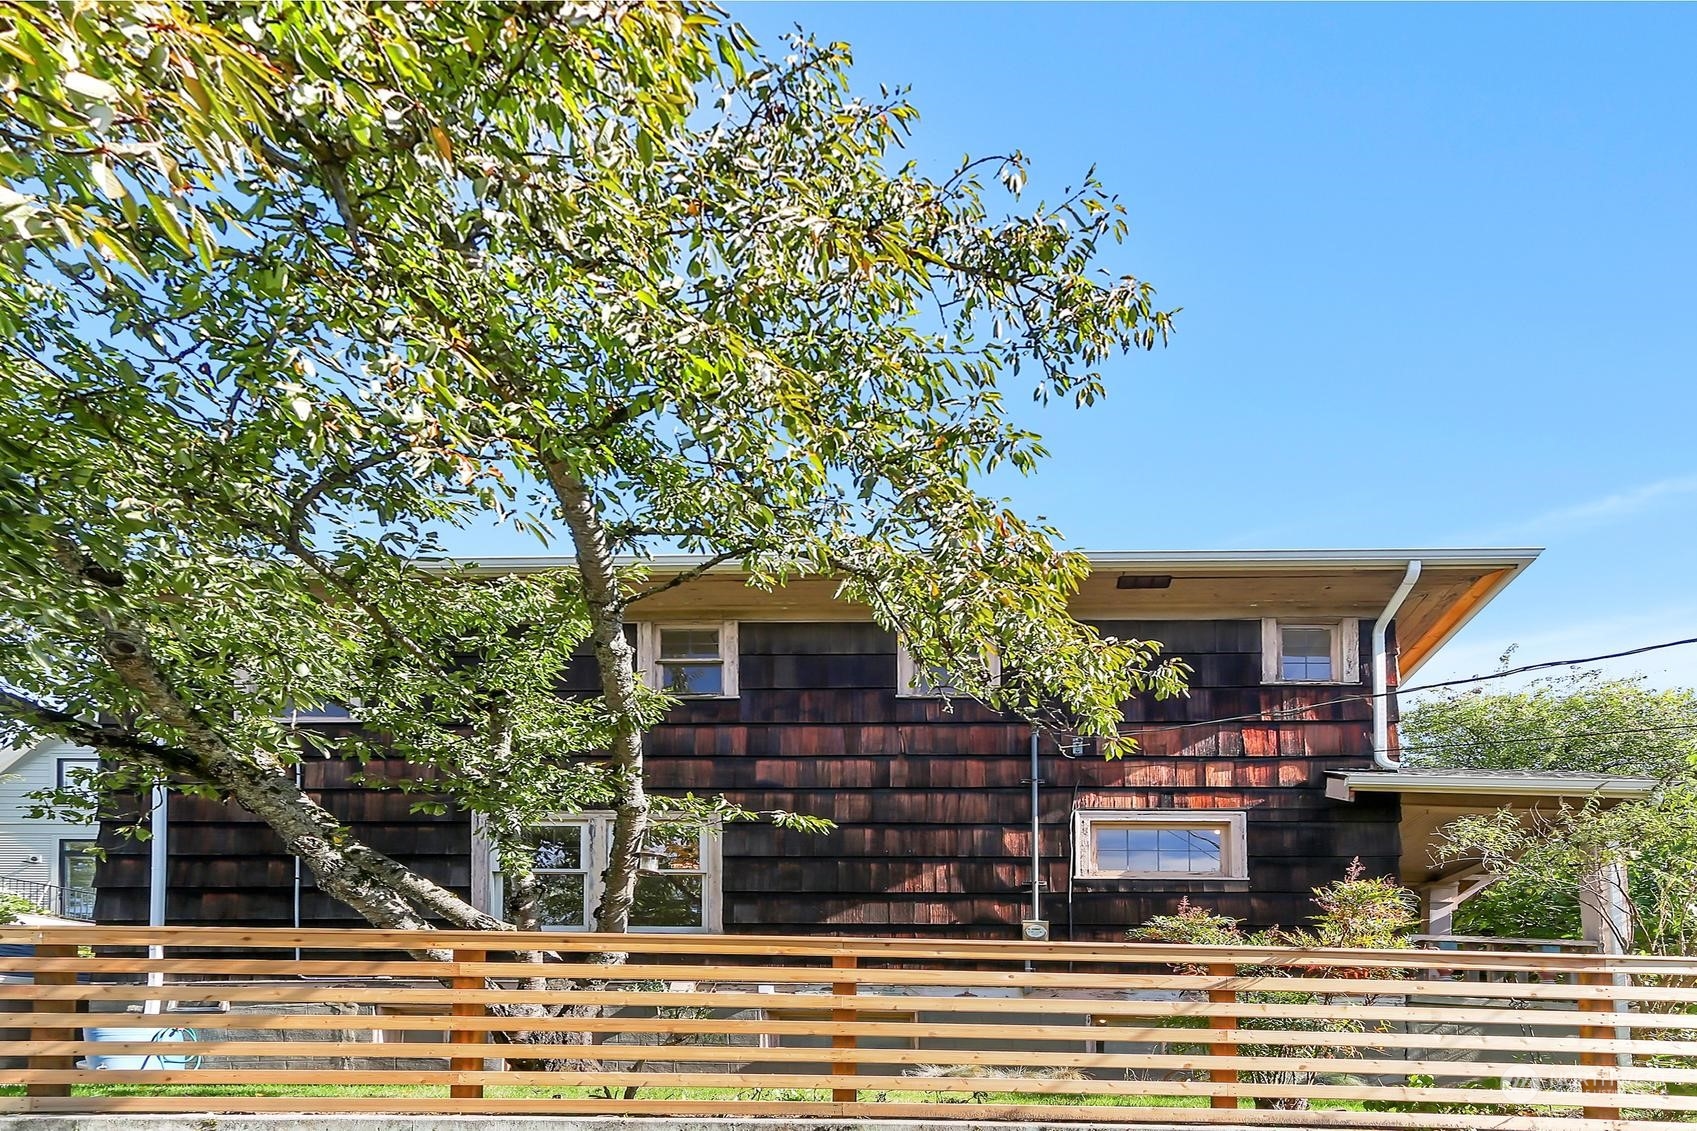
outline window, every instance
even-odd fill
[[[1295,622],[1263,619],[1263,681],[1269,683],[1359,683],[1359,621],[1353,617],[1339,621]]]
[[[716,830],[700,828],[663,834],[651,829],[649,848],[643,859],[630,920],[632,931],[716,931],[721,929],[720,894],[718,888],[720,846]],[[588,930],[594,908],[599,903],[611,840],[613,815],[597,813],[561,820],[538,829],[534,872],[538,885],[541,919],[545,930]]]
[[[637,883],[631,919],[633,929],[702,929],[706,921],[704,914],[706,871],[706,831],[699,828],[662,837],[650,834],[650,850]]]
[[[542,922],[557,929],[585,928],[589,922],[588,877],[585,865],[589,828],[581,823],[546,827],[539,831],[533,869],[538,887],[539,915]]]
[[[903,643],[897,642],[897,696],[922,698],[955,697],[959,695],[956,674],[943,667],[919,665]],[[993,681],[1000,678],[1000,661],[997,655],[991,653],[985,658]]]
[[[60,840],[58,856],[58,880],[60,889],[57,910],[67,918],[93,920],[94,885],[97,858],[94,852],[96,843],[89,840]]]
[[[1075,814],[1075,875],[1081,878],[1125,879],[1130,878],[1247,879],[1244,839],[1245,818],[1242,812],[1212,812],[1079,810]]]
[[[638,662],[650,685],[679,697],[714,698],[733,698],[738,696],[737,635],[735,621],[707,625],[665,625],[645,623],[638,626]]]
[[[84,757],[62,757],[57,760],[57,789],[87,789],[88,779],[98,772],[100,764],[98,758]]]

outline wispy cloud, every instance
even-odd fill
[[[1583,502],[1550,510],[1518,523],[1498,529],[1495,533],[1498,538],[1541,537],[1603,525],[1650,511],[1685,496],[1697,496],[1697,474],[1668,478]]]

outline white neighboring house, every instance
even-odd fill
[[[54,737],[22,749],[0,750],[0,891],[24,896],[51,914],[74,919],[93,920],[95,858],[87,853],[96,841],[98,826],[30,819],[26,814],[31,805],[30,793],[71,781],[70,775],[78,768],[98,765],[93,752]]]

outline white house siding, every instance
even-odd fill
[[[0,880],[13,879],[64,887],[65,878],[59,874],[61,840],[94,840],[98,832],[97,826],[31,819],[25,815],[31,806],[30,793],[56,785],[60,758],[93,757],[89,751],[66,743],[46,742],[20,755],[17,751],[0,753],[0,808]],[[0,891],[8,887],[0,881]]]

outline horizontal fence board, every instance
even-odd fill
[[[450,1006],[459,1002],[492,1005],[579,1005],[611,1007],[766,1009],[944,1012],[987,1014],[1073,1014],[1103,1016],[1239,1016],[1332,1019],[1346,1006],[1351,1017],[1366,1020],[1588,1027],[1697,1028],[1697,1016],[1468,1006],[1448,1007],[1389,1005],[1377,1002],[1308,1004],[1256,1002],[1203,1002],[1081,998],[788,994],[729,991],[681,991],[401,988],[341,987],[275,983],[208,987],[213,992],[193,993],[193,984],[158,987],[135,985],[7,985],[5,995],[20,1000],[113,1002],[215,1000],[235,1002],[404,1004]],[[519,1019],[511,1019],[508,1028],[523,1028]]]
[[[312,963],[220,962],[192,960],[124,960],[122,970],[105,965],[108,960],[41,960],[37,969],[97,973],[233,973],[314,976],[387,976],[415,978],[479,977],[530,978],[541,976],[577,981],[612,982],[667,980],[712,983],[824,984],[853,982],[859,985],[958,988],[1180,990],[1235,992],[1308,992],[1347,996],[1414,996],[1566,1001],[1598,1000],[1684,1002],[1693,995],[1681,986],[1569,985],[1392,979],[1090,972],[833,969],[747,965],[563,964],[430,962],[369,964],[325,963],[335,969],[315,970]],[[33,964],[0,962],[0,969],[29,970]],[[174,983],[204,989],[204,982]]]
[[[435,1032],[458,1030],[486,1032],[564,1032],[642,1034],[760,1035],[809,1037],[862,1036],[878,1038],[982,1041],[989,1039],[1045,1043],[1095,1041],[1118,1043],[1224,1043],[1254,1045],[1313,1045],[1319,1041],[1345,1048],[1457,1049],[1576,1053],[1581,1051],[1697,1057],[1697,1040],[1607,1039],[1442,1032],[1329,1032],[1317,1035],[1314,1030],[1220,1030],[1178,1026],[1125,1025],[1121,1023],[1066,1026],[1047,1024],[1005,1030],[989,1038],[982,1024],[937,1022],[857,1021],[708,1018],[691,1019],[620,1017],[515,1019],[492,1016],[369,1014],[223,1014],[169,1013],[146,1016],[158,1024],[213,1032],[222,1029],[316,1032],[325,1030]],[[0,1014],[0,1028],[27,1028],[40,1014]],[[66,1017],[70,1027],[83,1028],[100,1019],[124,1015],[79,1014]],[[364,1054],[401,1045],[367,1041],[357,1043]],[[499,1047],[513,1051],[525,1046],[506,1043]],[[6,1044],[0,1050],[23,1051]],[[1697,1029],[1697,1016],[1686,1020]],[[405,1044],[409,1050],[425,1042]],[[283,1041],[262,1043],[281,1047]]]
[[[1133,1107],[1050,1105],[1035,1109],[1025,1105],[954,1103],[761,1101],[747,1100],[574,1099],[407,1097],[92,1097],[19,1099],[0,1096],[0,1112],[96,1111],[106,1113],[177,1112],[286,1112],[444,1114],[533,1114],[747,1116],[916,1119],[984,1122],[1031,1120],[1036,1110],[1044,1122],[1270,1125],[1302,1127],[1379,1127],[1475,1131],[1669,1131],[1666,1122],[1632,1119],[1576,1121],[1572,1118],[1474,1113],[1363,1112],[1344,1109],[1277,1110],[1227,1110],[1189,1107]]]
[[[1508,1088],[1485,1090],[1460,1088],[1351,1084],[1291,1084],[1249,1080],[1230,1082],[1191,1080],[1061,1080],[1012,1077],[843,1076],[811,1073],[730,1072],[513,1071],[355,1070],[334,1071],[335,1082],[360,1085],[485,1085],[575,1088],[612,1087],[835,1089],[851,1086],[858,1090],[950,1093],[991,1091],[998,1087],[1025,1094],[1076,1096],[1228,1096],[1273,1099],[1389,1100],[1407,1102],[1464,1103],[1485,1106],[1585,1107],[1697,1112],[1697,1096],[1607,1093]],[[325,1073],[240,1069],[151,1070],[23,1069],[12,1076],[16,1083],[203,1086],[213,1084],[320,1084]]]
[[[366,929],[71,927],[64,928],[0,926],[0,943],[262,949],[396,950],[405,951],[464,949],[501,952],[547,950],[559,952],[742,954],[763,957],[828,957],[853,954],[864,958],[1011,962],[1218,963],[1335,966],[1343,967],[1408,966],[1513,971],[1595,971],[1697,977],[1697,960],[1679,957],[1446,950],[1365,950],[1240,946],[1197,946],[1143,943],[1027,943],[996,940],[938,940],[746,935],[636,934],[613,935],[576,932],[390,931]],[[1409,955],[1421,955],[1421,961],[1410,964]]]
[[[836,1048],[832,1047],[628,1044],[574,1045],[518,1045],[507,1043],[414,1043],[215,1041],[156,1042],[140,1041],[65,1041],[35,1043],[36,1055],[238,1056],[263,1058],[334,1059],[380,1055],[409,1059],[532,1058],[613,1062],[696,1062],[766,1064],[844,1064],[949,1065],[1187,1071],[1242,1068],[1245,1060],[1237,1055],[1053,1052],[1003,1050]],[[1575,1078],[1647,1082],[1697,1083],[1697,1068],[1592,1066],[1583,1064],[1363,1058],[1349,1056],[1255,1056],[1257,1072],[1391,1074],[1471,1078],[1495,1076],[1550,1080]],[[0,1042],[0,1056],[30,1053],[30,1042]],[[1198,1031],[1187,1044],[1212,1041],[1209,1031]],[[1018,1079],[989,1076],[977,1079],[1015,1083]],[[664,1083],[666,1073],[656,1073],[650,1083]]]

